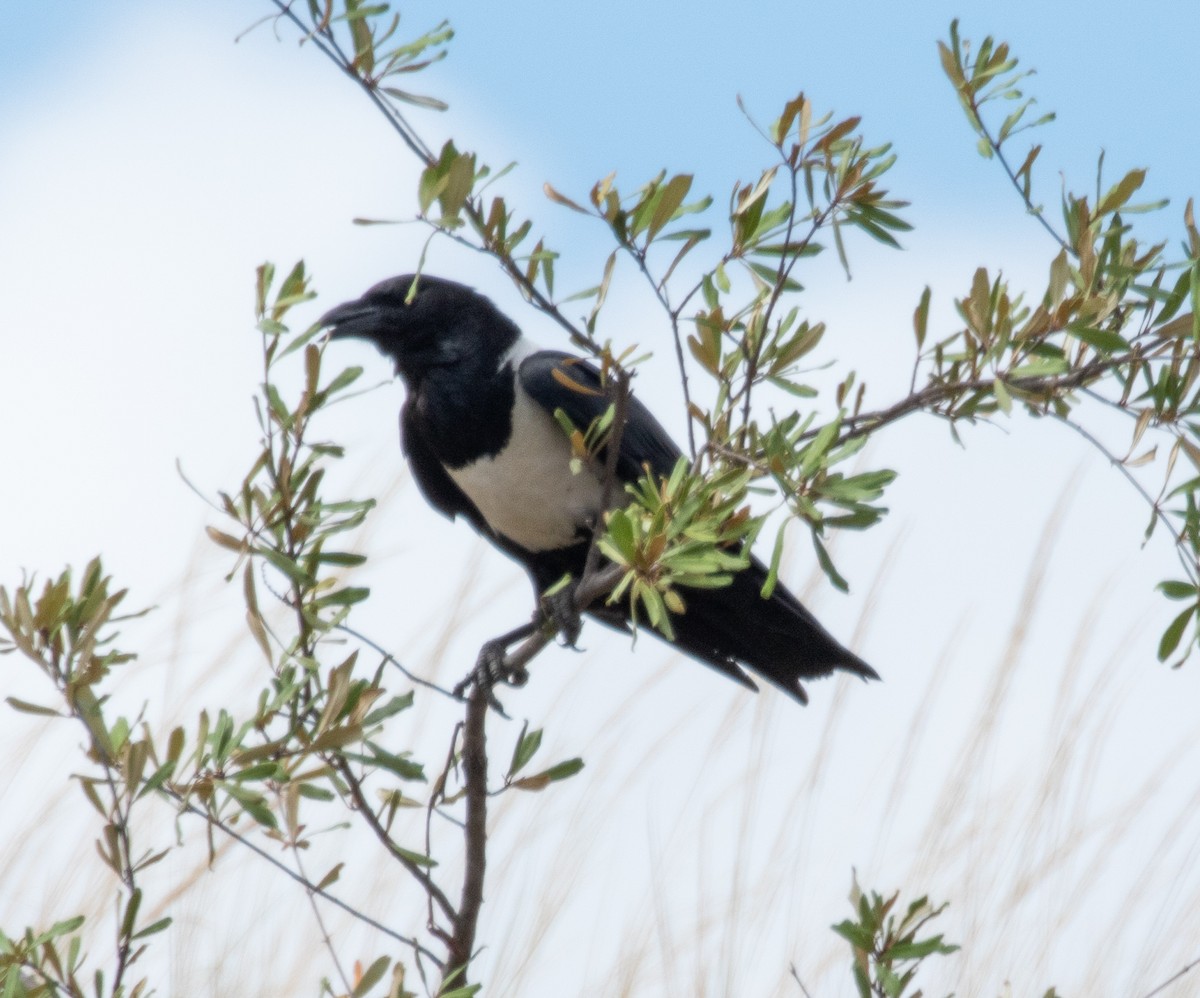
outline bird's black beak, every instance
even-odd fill
[[[321,317],[320,325],[328,329],[330,338],[361,338],[372,339],[376,338],[381,318],[381,310],[377,305],[355,300],[337,306]]]

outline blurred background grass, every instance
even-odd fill
[[[1041,621],[1045,585],[1070,568],[1054,560],[1055,541],[1078,497],[1066,493],[1044,525],[1005,639],[979,654],[966,649],[967,622],[954,620],[935,640],[938,656],[905,676],[885,668],[882,686],[846,681],[814,685],[814,704],[806,710],[773,693],[749,696],[643,635],[631,655],[627,640],[589,626],[583,655],[557,649],[536,662],[531,686],[503,697],[513,716],[547,728],[540,763],[581,753],[588,765],[580,776],[540,794],[507,793],[493,801],[479,977],[491,995],[798,996],[791,966],[812,995],[851,995],[848,948],[827,927],[847,916],[851,869],[865,888],[952,903],[935,927],[963,949],[931,963],[918,981],[928,994],[991,995],[1011,980],[1014,994],[1144,994],[1192,959],[1200,928],[1194,733],[1189,711],[1142,710],[1141,701],[1182,693],[1187,673],[1167,677],[1179,690],[1158,686],[1140,661],[1153,634],[1135,622],[1117,644],[1096,647],[1097,621],[1115,613],[1111,585],[1098,585],[1076,620]],[[186,843],[150,872],[148,919],[169,913],[177,920],[143,960],[163,994],[274,996],[312,993],[332,966],[301,890],[218,834],[216,861],[208,870],[202,825],[186,816],[178,824]],[[99,824],[68,775],[79,770],[79,736],[69,725],[8,713],[3,732],[0,923],[7,931],[85,911],[93,924],[89,952],[102,961],[110,931],[112,885],[91,846]],[[222,586],[220,557],[203,547],[177,589],[160,595],[157,622],[129,628],[148,645],[115,697],[131,711],[147,698],[155,725],[184,722],[200,703],[250,707],[263,669],[239,631],[236,586]],[[335,808],[305,805],[315,837],[304,862],[311,876],[344,861],[336,893],[401,932],[420,932],[425,901],[361,829],[345,829]],[[408,638],[384,641],[420,673],[449,683],[462,672],[481,612],[513,589],[509,568],[476,543],[454,571],[458,596]],[[456,710],[421,692],[416,710],[393,720],[386,743],[394,750],[417,747],[431,767],[441,755]],[[401,952],[391,943],[333,909],[324,914],[343,964]],[[853,636],[858,648],[874,630],[879,605],[896,599],[895,577],[912,538],[901,537],[883,559]],[[170,809],[154,804],[137,829],[146,847],[175,837]],[[45,702],[32,673],[10,657],[4,662],[6,692]],[[494,770],[505,765],[519,726],[493,718],[489,738]],[[1069,653],[1053,660],[1039,650],[1037,634],[1047,624],[1065,637]],[[374,566],[385,577],[404,578],[405,552],[393,550]],[[456,832],[443,827],[442,874],[454,876]],[[378,518],[404,517],[411,494],[399,487]],[[217,628],[228,635],[222,650],[198,663],[190,650],[210,644]],[[824,585],[811,576],[797,587],[821,613]],[[375,606],[393,602],[387,582],[376,586]],[[1186,979],[1164,994],[1191,994]]]

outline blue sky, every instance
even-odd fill
[[[1194,791],[1175,765],[1193,765],[1197,665],[1171,675],[1153,662],[1153,644],[1170,611],[1150,590],[1172,567],[1164,546],[1139,547],[1146,512],[1104,462],[1067,435],[1020,419],[951,447],[941,426],[913,422],[882,441],[878,457],[901,471],[880,529],[838,542],[853,592],[841,598],[812,576],[808,545],[796,542],[791,579],[836,634],[850,640],[888,679],[870,688],[819,684],[799,717],[771,697],[747,698],[684,662],[668,667],[661,646],[590,634],[587,658],[553,652],[512,706],[518,717],[548,720],[547,749],[606,761],[555,800],[545,827],[525,829],[539,849],[515,874],[531,887],[488,910],[516,939],[539,915],[536,885],[570,875],[580,886],[552,942],[605,993],[607,967],[654,937],[656,904],[688,930],[695,905],[720,911],[721,860],[752,812],[763,943],[696,936],[727,961],[708,978],[760,994],[752,971],[788,953],[821,981],[839,980],[840,950],[807,948],[840,914],[851,865],[881,889],[907,882],[953,899],[951,934],[974,942],[947,979],[963,993],[997,992],[1006,972],[1022,985],[1088,993],[1086,967],[1138,986],[1166,978],[1188,931],[1164,941],[1155,922],[1195,916],[1194,825],[1170,808]],[[249,294],[258,261],[308,259],[327,306],[413,264],[422,236],[410,227],[355,228],[353,216],[400,218],[413,211],[413,166],[357,93],[314,53],[261,28],[234,44],[265,3],[0,5],[0,285],[6,314],[0,407],[7,458],[0,480],[0,581],[85,560],[100,549],[136,601],[163,607],[143,628],[146,696],[184,715],[194,677],[225,664],[205,697],[236,696],[257,660],[238,643],[238,597],[219,585],[226,564],[200,537],[211,515],[178,479],[176,459],[205,492],[236,484],[255,445],[250,403],[257,373]],[[601,232],[541,198],[543,180],[577,195],[614,168],[627,185],[665,169],[690,172],[718,199],[770,161],[734,103],[738,93],[763,121],[799,90],[837,115],[863,114],[867,137],[896,144],[891,190],[913,203],[904,254],[852,243],[853,282],[831,266],[816,270],[806,308],[830,322],[829,355],[859,364],[883,397],[906,385],[912,305],[929,282],[943,329],[953,322],[949,299],[982,263],[1035,283],[1055,252],[975,145],[937,61],[935,43],[956,15],[966,36],[999,35],[1038,73],[1027,86],[1059,120],[1043,132],[1041,192],[1053,207],[1063,170],[1076,190],[1091,190],[1097,151],[1107,149],[1109,175],[1148,165],[1147,196],[1173,199],[1157,231],[1174,231],[1186,197],[1200,189],[1200,135],[1190,119],[1200,80],[1186,3],[1086,3],[756,4],[617,3],[602,6],[547,3],[411,5],[403,23],[417,31],[448,17],[459,32],[448,58],[415,84],[451,101],[450,113],[414,118],[432,136],[453,133],[496,165],[519,160],[507,190],[565,252],[564,272],[586,285],[607,252]],[[393,385],[333,414],[330,433],[351,445],[351,457],[330,482],[386,498],[364,543],[379,554],[367,581],[382,595],[363,620],[422,668],[459,672],[481,641],[528,613],[520,575],[405,492],[392,428],[401,394]],[[547,343],[556,335],[478,258],[437,246],[430,268],[475,282]],[[1061,788],[1043,773],[1064,724],[1088,734],[1086,766]],[[630,280],[613,306],[609,335],[654,343],[641,293]],[[1036,869],[1043,889],[1021,900],[986,877]],[[1051,507],[1073,487],[1050,552],[1034,553]],[[0,794],[36,793],[45,775],[12,766]],[[466,624],[445,609],[460,577],[475,586]],[[580,952],[570,929],[600,912],[609,928]],[[930,851],[930,814],[942,816],[957,845]],[[589,844],[582,862],[556,852],[562,827]],[[3,809],[0,843],[21,841],[18,808]],[[780,903],[778,855],[804,890]],[[976,758],[969,738],[994,722],[1003,732]],[[19,717],[6,738],[41,738],[43,726]],[[797,816],[791,797],[799,770],[814,788]],[[340,356],[385,380],[386,365],[353,352]],[[1024,599],[1031,560],[1046,577],[1032,604]],[[960,796],[946,797],[963,760],[974,766]],[[172,954],[179,975],[201,957],[183,945]],[[917,774],[902,794],[888,775],[901,764]],[[1007,652],[1015,629],[1028,639],[1023,651]],[[514,971],[494,952],[496,980]],[[18,918],[0,899],[0,925]],[[1004,713],[989,696],[1010,689]]]
[[[639,177],[661,167],[703,170],[720,190],[743,168],[737,141],[742,125],[733,98],[738,93],[764,119],[800,88],[821,108],[863,115],[870,135],[892,140],[901,154],[895,181],[924,210],[973,203],[995,178],[975,154],[937,61],[934,46],[957,16],[964,35],[978,39],[989,33],[1007,40],[1037,75],[1029,84],[1044,108],[1058,110],[1060,122],[1043,133],[1049,177],[1060,168],[1082,181],[1092,170],[1098,148],[1108,149],[1110,169],[1149,164],[1152,193],[1184,197],[1194,177],[1196,135],[1186,126],[1187,102],[1197,82],[1185,0],[1156,0],[1131,9],[1117,2],[1014,3],[1002,6],[936,1],[919,4],[867,2],[854,9],[809,2],[758,4],[752,17],[735,4],[616,1],[583,16],[572,6],[553,3],[406,5],[403,24],[412,32],[449,18],[457,32],[450,59],[422,78],[423,84],[457,101],[448,120],[467,103],[473,115],[500,123],[512,146],[494,155],[521,158],[536,148],[563,183],[587,183],[614,165]],[[120,60],[123,46],[137,43],[123,28],[160,4],[121,1],[102,5],[6,5],[1,15],[0,101],[18,105],[69,73],[72,62],[95,52]],[[207,24],[232,36],[268,5],[223,0],[205,5]],[[198,17],[196,8],[176,7],[179,19]]]

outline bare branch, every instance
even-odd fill
[[[1143,998],[1151,998],[1162,993],[1169,987],[1200,966],[1200,959],[1196,959],[1186,965],[1169,979],[1165,981],[1143,996]]]
[[[446,967],[448,974],[462,967],[462,972],[453,979],[457,987],[467,984],[467,967],[473,955],[479,914],[482,906],[486,863],[487,776],[486,721],[489,703],[488,691],[480,684],[476,684],[469,695],[463,729],[462,754],[466,801],[465,844],[465,866],[462,892],[452,938],[448,944]]]

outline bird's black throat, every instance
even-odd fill
[[[512,414],[515,397],[514,371],[511,362],[497,366],[490,360],[491,375],[482,372],[467,374],[460,368],[431,371],[413,388],[410,401],[428,445],[442,464],[451,469],[461,468],[483,458],[497,456],[509,441],[512,430]]]

